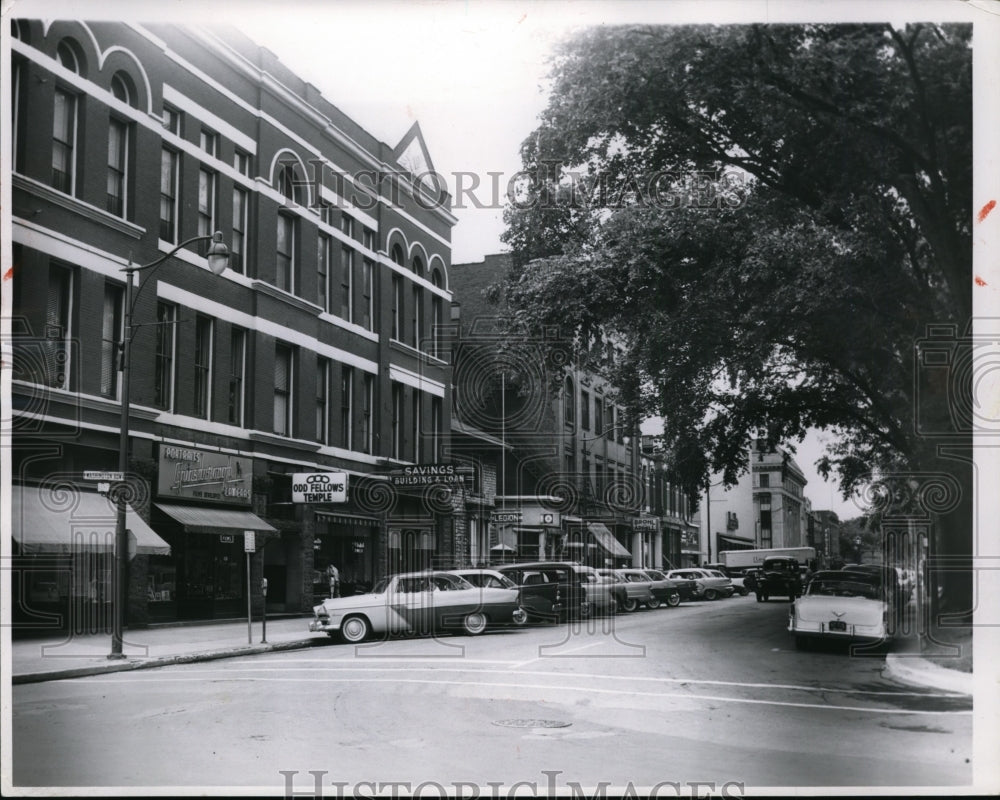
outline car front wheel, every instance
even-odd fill
[[[462,631],[468,635],[473,636],[481,634],[487,628],[487,618],[482,612],[475,612],[466,615],[462,621]]]
[[[673,593],[668,596],[667,605],[670,607],[675,607],[679,605],[681,601],[680,593]]]
[[[638,601],[633,598],[627,598],[621,602],[622,611],[623,610],[626,612],[634,612],[638,607]]]
[[[342,639],[348,643],[359,643],[365,640],[370,633],[370,625],[367,619],[361,616],[353,616],[346,619],[342,622],[340,631]]]
[[[653,598],[646,602],[647,608],[654,610],[659,608],[661,604],[660,599]]]
[[[718,593],[713,589],[707,589],[704,594],[705,599],[709,601],[715,601],[718,597]]]

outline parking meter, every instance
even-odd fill
[[[261,587],[262,596],[264,600],[264,604],[262,616],[262,638],[261,643],[266,643],[266,599],[268,582],[266,578],[262,578]]]

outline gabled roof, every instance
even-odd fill
[[[436,172],[431,159],[418,122],[414,123],[393,150],[393,158],[407,171],[415,177],[420,177],[420,183],[433,192],[437,188],[430,175]]]

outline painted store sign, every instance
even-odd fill
[[[252,484],[252,459],[198,448],[160,445],[157,490],[158,498],[181,498],[218,503],[250,505]]]

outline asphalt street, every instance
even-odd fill
[[[13,687],[13,776],[18,786],[240,788],[279,794],[288,790],[336,797],[339,788],[368,796],[386,782],[448,787],[527,782],[522,794],[572,787],[710,783],[718,790],[728,783],[734,796],[738,787],[893,787],[966,785],[972,783],[972,719],[970,697],[897,684],[882,677],[882,656],[854,656],[837,648],[798,653],[785,630],[787,603],[758,604],[750,597],[690,604],[570,625],[530,627],[479,636],[403,639],[349,646],[318,637],[312,649]]]

